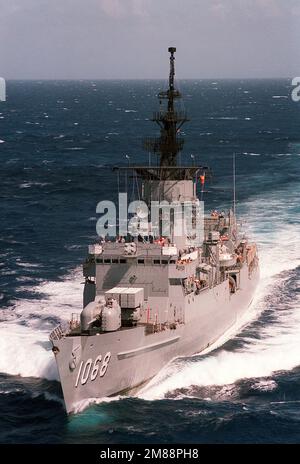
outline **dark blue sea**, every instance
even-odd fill
[[[0,252],[1,287],[0,294],[0,443],[291,443],[300,442],[300,233],[299,229],[300,215],[300,103],[291,102],[291,80],[192,80],[179,82],[190,120],[182,129],[185,145],[180,161],[190,163],[192,154],[195,160],[211,167],[213,174],[206,184],[204,196],[206,209],[230,207],[232,199],[232,154],[236,153],[237,187],[237,209],[243,229],[258,242],[262,280],[245,323],[212,351],[204,355],[178,359],[166,366],[150,384],[134,396],[105,399],[97,404],[84,404],[75,416],[66,417],[60,386],[48,336],[53,327],[81,308],[83,283],[80,267],[87,253],[87,247],[96,237],[96,205],[101,199],[115,199],[117,188],[116,178],[108,165],[148,162],[148,154],[142,150],[142,137],[157,135],[158,129],[150,120],[158,104],[156,95],[165,83],[153,81],[12,81],[7,83],[7,102],[0,103],[0,197],[1,201]]]

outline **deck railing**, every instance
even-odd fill
[[[65,321],[56,326],[51,332],[49,337],[50,341],[59,340],[68,334],[72,333],[73,334],[79,334],[80,332],[80,314],[76,313],[72,313],[69,323]]]
[[[50,341],[53,341],[61,339],[65,334],[66,333],[61,323],[53,329],[49,336]]]

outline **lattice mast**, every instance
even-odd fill
[[[175,87],[174,79],[175,75],[175,58],[174,54],[176,51],[176,47],[169,47],[170,59],[169,86],[168,90],[159,93],[158,96],[161,104],[163,100],[168,101],[164,109],[160,108],[160,111],[154,113],[152,120],[158,124],[160,128],[160,137],[151,139],[146,139],[144,145],[146,149],[160,156],[159,165],[161,169],[160,174],[161,179],[171,179],[176,172],[167,168],[177,167],[177,154],[183,149],[184,140],[178,136],[181,127],[188,119],[185,111],[179,111],[175,110],[175,100],[181,99],[181,94]]]

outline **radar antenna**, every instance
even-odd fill
[[[179,135],[182,125],[188,120],[186,112],[181,110],[177,110],[175,106],[175,101],[181,99],[181,93],[175,88],[175,47],[169,47],[168,52],[170,53],[169,62],[169,78],[168,89],[159,93],[158,98],[160,103],[160,107],[159,111],[154,112],[151,120],[158,124],[160,131],[160,136],[155,138],[148,138],[144,139],[144,148],[150,153],[152,152],[158,156],[158,161],[156,165],[152,165],[149,158],[149,162],[148,166],[141,165],[141,166],[134,165],[130,166],[138,175],[141,179],[149,181],[170,181],[193,180],[196,182],[199,175],[210,171],[207,166],[188,165],[186,166],[177,163],[177,156],[181,151],[185,142]],[[114,169],[129,170],[129,165],[126,167],[115,167]]]
[[[185,111],[176,111],[174,106],[175,100],[180,99],[182,94],[175,88],[174,78],[175,76],[175,57],[176,47],[169,47],[170,59],[169,86],[167,91],[163,91],[158,94],[158,97],[161,103],[165,99],[167,102],[166,109],[161,109],[153,114],[152,121],[156,122],[160,128],[160,137],[156,138],[149,138],[144,141],[145,148],[152,152],[157,154],[160,156],[160,160],[159,164],[163,171],[161,171],[161,178],[170,178],[171,173],[166,169],[169,167],[177,167],[177,154],[182,150],[184,142],[183,138],[178,136],[179,133],[182,126],[188,119]]]

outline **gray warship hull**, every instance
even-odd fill
[[[206,175],[210,175],[209,168],[195,163],[184,165],[177,163],[177,155],[181,152],[184,141],[180,134],[181,127],[188,120],[185,112],[174,105],[182,96],[175,86],[174,47],[170,47],[169,89],[159,93],[160,109],[151,118],[160,126],[160,138],[145,139],[145,146],[149,153],[149,164],[112,168],[118,171],[118,191],[120,195],[120,174],[125,173],[125,203],[119,199],[119,222],[114,215],[108,219],[105,214],[97,222],[98,241],[89,247],[89,252],[83,267],[85,282],[82,311],[79,319],[73,316],[68,327],[57,326],[50,335],[57,364],[67,412],[76,411],[79,404],[86,400],[103,398],[136,388],[154,376],[173,358],[200,353],[222,337],[230,328],[239,322],[251,303],[259,277],[259,271],[256,245],[239,234],[235,213],[235,168],[234,172],[233,207],[227,214],[215,210],[205,217],[202,200]],[[128,169],[131,178],[135,179],[139,201],[131,203],[127,211]],[[105,202],[97,212],[103,213],[112,202]],[[102,227],[99,234],[98,225],[110,224],[110,228]],[[155,154],[156,164],[151,163],[151,152]]]
[[[186,315],[184,323],[177,325],[176,329],[169,329],[156,333],[146,334],[145,327],[141,326],[133,329],[126,329],[112,333],[90,336],[68,336],[55,341],[55,345],[58,349],[56,359],[67,412],[74,412],[80,403],[85,400],[101,398],[124,392],[139,386],[154,376],[173,358],[200,353],[215,342],[233,326],[239,322],[251,304],[259,278],[259,270],[258,265],[250,275],[246,264],[240,274],[240,289],[235,293],[231,295],[227,280],[214,287],[205,289],[197,295],[189,295],[185,297]],[[110,357],[104,376],[97,375],[93,381],[92,369],[99,355],[102,359],[110,352]],[[76,367],[71,371],[70,366],[75,360]]]

